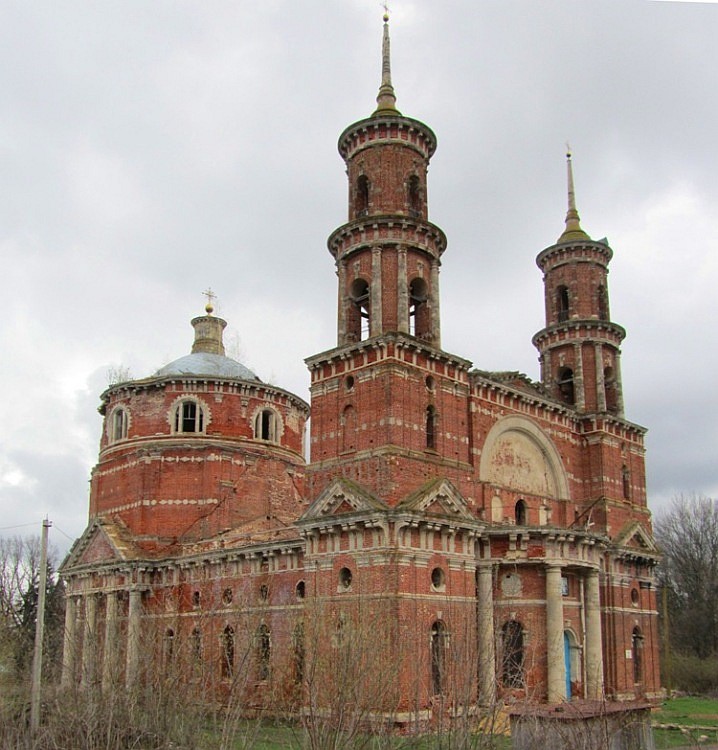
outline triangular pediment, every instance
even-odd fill
[[[658,550],[651,536],[639,522],[632,522],[623,528],[616,537],[613,542],[615,547],[621,548],[654,555],[658,555]]]
[[[110,520],[94,519],[73,546],[62,564],[61,569],[66,570],[77,567],[104,564],[116,561],[124,561],[128,559],[126,545],[122,540],[121,530]]]
[[[374,512],[378,510],[386,510],[387,506],[370,492],[359,485],[345,478],[336,478],[327,486],[310,506],[300,519],[300,521],[311,520],[364,512]]]
[[[406,498],[397,506],[397,510],[408,510],[429,515],[444,516],[476,520],[470,510],[466,501],[456,487],[447,479],[435,479],[424,485]]]

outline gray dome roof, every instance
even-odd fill
[[[213,376],[246,380],[259,380],[255,374],[242,364],[228,357],[218,354],[203,352],[197,352],[179,358],[159,369],[154,375],[159,376]]]

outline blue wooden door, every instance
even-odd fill
[[[564,656],[565,664],[566,686],[566,696],[567,700],[570,700],[572,696],[571,691],[571,683],[572,679],[571,672],[571,644],[569,634],[565,632],[564,635]]]

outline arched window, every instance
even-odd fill
[[[419,176],[413,175],[408,179],[407,191],[409,214],[414,217],[419,217],[421,214],[421,190]]]
[[[516,525],[521,526],[527,525],[527,509],[525,501],[523,499],[519,499],[515,505],[515,521]]]
[[[118,441],[127,438],[128,422],[128,414],[126,410],[122,408],[118,408],[112,413],[111,435],[112,441]]]
[[[627,466],[624,464],[622,467],[622,481],[623,497],[626,501],[631,499],[630,482],[630,472]]]
[[[574,405],[575,403],[574,374],[572,369],[568,367],[564,367],[559,370],[558,377],[558,386],[560,397],[567,404]]]
[[[568,320],[569,316],[569,292],[567,287],[561,284],[556,291],[556,300],[557,316],[558,322],[564,322]]]
[[[256,415],[255,422],[255,438],[271,442],[277,442],[277,415],[272,409],[264,408]]]
[[[634,683],[641,683],[643,679],[643,666],[642,662],[643,636],[639,627],[635,627],[632,632],[631,649],[631,653],[633,664],[633,675]]]
[[[409,286],[409,333],[418,337],[426,336],[429,332],[430,327],[429,323],[428,296],[428,288],[426,282],[421,278],[417,278],[412,280]]]
[[[192,630],[191,637],[191,650],[193,658],[197,664],[201,662],[203,649],[202,648],[202,637],[201,630],[196,627]]]
[[[342,423],[342,451],[351,451],[356,449],[356,435],[357,427],[356,414],[354,409],[351,405],[347,405],[342,414],[341,425]]]
[[[605,321],[609,320],[608,301],[607,293],[605,287],[601,285],[597,290],[597,301],[598,315],[599,319]]]
[[[369,181],[367,175],[360,175],[356,182],[355,205],[355,211],[356,217],[366,216],[368,214],[369,204]]]
[[[204,415],[203,410],[199,404],[193,400],[183,400],[177,405],[174,420],[174,429],[175,433],[200,433],[204,431]]]
[[[304,626],[300,622],[294,629],[292,636],[294,663],[294,680],[296,684],[302,684],[305,670],[305,662],[306,658],[305,651],[305,645]]]
[[[257,648],[258,670],[258,677],[260,681],[265,681],[269,679],[271,650],[270,633],[268,626],[265,624],[261,624],[257,632]]]
[[[235,630],[229,625],[225,627],[222,636],[222,653],[221,674],[223,678],[228,679],[232,677],[234,667],[235,653]]]
[[[522,688],[524,684],[524,637],[522,625],[514,620],[508,620],[502,628],[502,682],[505,688]]]
[[[433,450],[435,449],[436,439],[436,411],[434,405],[429,405],[426,410],[426,448]]]
[[[370,291],[368,282],[364,279],[358,278],[353,281],[350,291],[351,306],[348,312],[347,328],[347,332],[350,338],[355,341],[365,340],[370,334]]]
[[[431,636],[431,679],[432,691],[434,695],[439,695],[444,692],[445,678],[446,650],[448,642],[448,638],[445,624],[441,621],[437,621],[432,625]]]
[[[169,628],[165,631],[163,642],[163,661],[166,670],[173,660],[174,652],[174,644],[175,634],[173,629]]]

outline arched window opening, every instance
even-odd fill
[[[519,526],[523,526],[527,525],[527,507],[525,502],[523,499],[519,499],[516,503],[514,508],[515,514],[515,524]]]
[[[561,284],[556,291],[556,298],[557,316],[558,322],[564,322],[568,320],[569,316],[569,292],[567,287]]]
[[[293,647],[294,673],[294,680],[295,684],[301,684],[304,678],[306,657],[305,650],[305,641],[303,624],[299,623],[295,628],[292,635]]]
[[[119,408],[114,411],[112,419],[112,440],[117,441],[127,438],[128,420],[128,416],[126,410]]]
[[[297,599],[304,599],[306,595],[306,585],[304,581],[299,581],[296,586],[295,592]]]
[[[604,370],[604,385],[606,405],[606,409],[610,412],[616,412],[618,402],[616,385],[614,371],[612,367],[606,367]]]
[[[356,413],[354,409],[351,405],[347,405],[342,414],[341,424],[342,426],[342,451],[352,451],[356,449],[356,436],[357,428]]]
[[[255,438],[271,442],[277,442],[277,414],[271,409],[262,409],[257,415],[255,419]]]
[[[597,290],[597,299],[598,315],[599,319],[605,321],[609,320],[608,301],[607,293],[605,287],[601,285]]]
[[[502,684],[508,688],[522,688],[524,684],[524,637],[522,625],[513,619],[504,624],[502,631]]]
[[[443,622],[437,621],[432,625],[431,636],[431,682],[433,695],[439,695],[444,692],[445,678],[446,652],[448,638],[446,628]]]
[[[358,278],[352,283],[350,291],[351,305],[349,311],[347,323],[347,333],[350,339],[356,341],[364,340],[370,336],[370,291],[368,282],[364,279]]]
[[[643,636],[639,627],[635,627],[632,632],[631,649],[631,653],[633,664],[633,675],[634,683],[641,683],[643,679],[643,666],[642,662],[643,640]]]
[[[270,632],[267,624],[261,624],[258,630],[257,637],[258,677],[260,681],[265,681],[269,679],[270,671],[271,644],[270,639]]]
[[[574,374],[572,369],[567,367],[559,369],[558,378],[558,386],[560,397],[567,404],[574,405],[575,403]]]
[[[174,644],[175,634],[173,629],[169,628],[165,631],[163,642],[163,661],[166,670],[173,660],[174,652]]]
[[[412,175],[408,181],[408,202],[409,214],[414,217],[419,217],[421,214],[421,210],[422,206],[420,181],[418,176]]]
[[[426,448],[433,450],[435,449],[436,441],[436,411],[434,405],[429,405],[426,410]]]
[[[355,211],[356,217],[366,216],[368,214],[369,204],[369,181],[367,175],[360,175],[356,182],[355,205]]]
[[[428,288],[426,282],[421,278],[417,278],[412,280],[409,286],[409,334],[419,337],[424,337],[428,335],[430,331],[429,319],[428,296]]]
[[[224,679],[228,679],[232,677],[234,667],[235,653],[235,633],[233,628],[229,625],[225,627],[222,636],[222,655],[221,674]]]
[[[202,661],[202,636],[199,628],[195,627],[192,631],[191,636],[191,653],[196,664]]]
[[[174,428],[176,433],[200,433],[204,431],[204,417],[203,410],[196,401],[190,400],[186,400],[179,403],[175,413]]]
[[[631,499],[630,482],[630,472],[627,466],[623,464],[622,469],[622,485],[623,497],[626,501]]]

